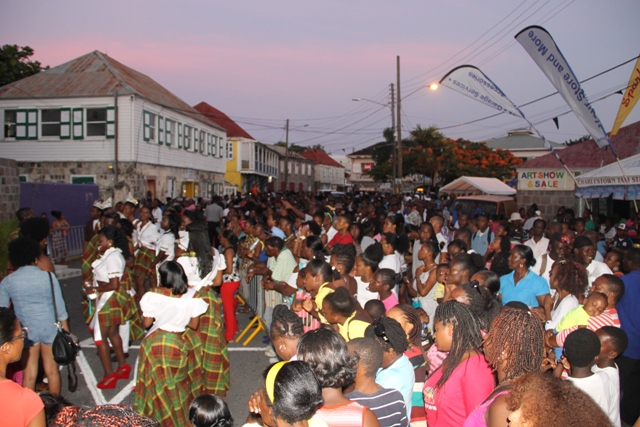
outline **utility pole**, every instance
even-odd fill
[[[284,167],[285,165],[284,176],[284,180],[285,186],[284,191],[287,191],[288,185],[288,172],[289,150],[289,119],[287,119],[286,122],[286,139],[285,160]]]
[[[393,192],[395,192],[396,181],[397,173],[396,175],[397,168],[397,164],[395,142],[395,133],[396,129],[395,120],[395,98],[394,85],[392,82],[390,85],[390,97],[391,101],[390,105],[391,109],[392,131],[392,166]]]
[[[400,79],[400,56],[397,56],[397,148],[398,152],[397,156],[398,172],[398,177],[400,181],[399,188],[400,188],[399,192],[402,193],[402,180],[403,176],[402,159],[402,148],[401,125],[401,102]]]

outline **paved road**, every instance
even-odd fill
[[[94,406],[98,404],[109,403],[121,403],[133,405],[134,396],[132,392],[133,381],[120,380],[114,390],[100,390],[96,388],[96,384],[103,376],[102,368],[93,341],[85,324],[81,307],[82,299],[80,292],[82,281],[81,276],[61,280],[61,285],[70,319],[70,327],[73,333],[78,336],[83,348],[77,360],[78,370],[78,390],[74,393],[70,393],[67,388],[66,367],[61,371],[63,395],[76,405]],[[230,344],[229,350],[231,369],[231,388],[225,399],[235,420],[235,425],[239,426],[243,424],[248,413],[246,405],[249,397],[260,385],[262,372],[269,364],[268,359],[264,354],[265,345],[261,342],[265,334],[263,330],[245,347],[236,343]],[[130,349],[128,362],[133,366],[137,357],[140,342],[135,342]],[[249,315],[238,314],[241,329],[248,324],[250,319]],[[80,268],[80,261],[72,261],[67,265],[71,268]]]

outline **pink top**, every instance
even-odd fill
[[[434,371],[440,367],[448,355],[448,352],[443,352],[438,350],[437,345],[434,343],[427,352],[428,370],[428,375],[432,375]]]
[[[427,425],[441,427],[458,427],[462,426],[469,414],[492,393],[494,386],[494,379],[492,371],[483,355],[477,355],[468,358],[455,368],[448,380],[442,387],[436,389],[436,384],[442,376],[442,368],[435,371],[427,380],[423,391],[427,421]]]
[[[399,304],[399,302],[397,298],[393,292],[392,292],[390,296],[384,300],[382,300],[383,304],[384,304],[385,310],[388,313],[389,310]]]
[[[496,394],[492,397],[481,404],[471,413],[465,421],[462,427],[487,427],[485,416],[486,412],[488,408],[494,401],[497,397],[501,395],[508,394],[509,392],[507,389]]]
[[[329,406],[323,406],[315,413],[314,418],[324,421],[328,426],[335,427],[360,427],[364,425],[364,415],[365,407],[354,401],[349,402],[341,405],[328,407]]]

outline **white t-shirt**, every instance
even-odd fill
[[[356,298],[357,300],[363,308],[366,303],[371,300],[378,299],[378,293],[369,291],[367,288],[369,284],[368,282],[363,282],[361,276],[354,276],[357,284],[357,293]]]
[[[158,242],[156,250],[156,257],[160,252],[164,252],[167,256],[166,261],[172,261],[175,256],[175,235],[171,232],[164,232],[161,236]]]
[[[621,425],[619,410],[620,408],[620,384],[619,371],[617,367],[608,367],[601,369],[595,364],[592,369],[593,373],[601,372],[605,373],[613,386],[615,393],[613,400],[613,404],[611,410],[610,416],[613,423],[615,427],[620,427]]]
[[[599,371],[588,377],[584,378],[568,378],[574,385],[582,390],[594,400],[609,417],[614,426],[620,427],[619,406],[619,400],[615,397],[620,393],[615,389],[615,385],[611,381],[608,374],[602,371]]]
[[[563,300],[559,302],[555,309],[551,311],[551,319],[545,323],[545,330],[553,330],[558,324],[561,320],[569,311],[574,309],[578,307],[579,303],[578,299],[572,295],[567,295]]]
[[[613,274],[611,270],[605,263],[598,261],[594,260],[587,266],[588,278],[588,285],[587,290],[590,289],[594,281],[600,276],[604,274]]]
[[[361,244],[361,248],[363,252],[365,251],[367,247],[376,242],[372,237],[368,236],[364,236],[362,239]]]
[[[523,245],[530,247],[534,253],[534,257],[536,260],[536,266],[540,265],[543,254],[547,253],[549,242],[549,238],[543,237],[536,243],[533,238],[526,241]]]
[[[396,274],[400,273],[401,269],[401,264],[400,264],[397,256],[396,253],[394,253],[389,255],[385,255],[382,260],[379,264],[378,267],[379,269],[386,268],[394,270]]]

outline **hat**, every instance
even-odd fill
[[[627,230],[627,228],[626,224],[622,223],[618,225],[617,228],[621,230]]]
[[[518,221],[522,221],[522,218],[518,212],[514,212],[513,214],[512,212],[510,219],[507,221],[511,222]]]
[[[536,210],[535,213],[536,216],[539,217],[541,216],[541,212],[540,210]]]

